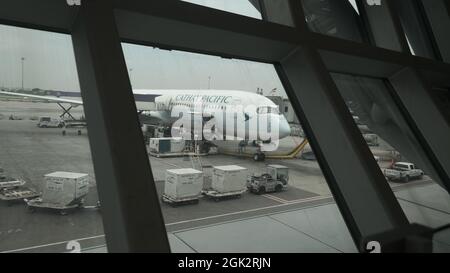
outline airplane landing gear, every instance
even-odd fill
[[[265,159],[265,154],[260,152],[259,153],[255,153],[253,156],[254,161],[264,161]]]
[[[258,141],[253,141],[253,145],[257,147],[256,153],[253,156],[254,161],[264,161],[266,157],[266,155],[261,150],[262,142]]]

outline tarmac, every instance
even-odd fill
[[[208,198],[202,198],[198,205],[192,205],[173,207],[163,203],[161,207],[171,243],[180,250],[187,248],[196,251],[210,251],[212,248],[197,247],[190,248],[196,243],[184,244],[178,235],[185,231],[248,219],[258,219],[263,225],[264,220],[258,218],[269,215],[280,214],[323,206],[333,206],[334,202],[329,189],[317,162],[298,159],[288,160],[267,160],[263,162],[255,162],[250,158],[218,154],[200,158],[204,162],[213,165],[238,165],[248,169],[248,174],[261,173],[267,164],[281,164],[290,168],[289,188],[284,192],[258,195],[246,193],[240,198],[216,202]],[[36,117],[43,116],[57,117],[61,112],[56,104],[9,101],[0,101],[0,165],[7,175],[25,180],[30,187],[42,192],[44,175],[56,171],[87,173],[90,178],[90,191],[85,201],[86,206],[94,206],[98,200],[95,176],[89,147],[88,132],[84,130],[82,136],[69,132],[66,136],[62,136],[62,129],[38,128]],[[64,252],[67,241],[78,240],[83,242],[85,250],[99,250],[105,245],[101,212],[93,208],[77,210],[64,217],[50,210],[40,210],[31,214],[24,204],[19,202],[10,206],[0,202],[0,252],[10,251],[15,252]],[[149,157],[155,181],[155,185],[160,197],[164,189],[165,173],[167,169],[182,168],[192,168],[192,162],[183,158],[163,158]],[[434,185],[430,178],[425,176],[423,180],[404,184],[390,183],[395,192]],[[301,139],[288,138],[282,141],[280,150],[291,150]],[[71,112],[76,116],[82,115],[82,106]],[[22,120],[8,120],[9,115],[19,116]],[[340,218],[339,210],[336,210],[332,217]],[[376,149],[391,149],[383,144]],[[342,250],[351,252],[352,248],[346,247]]]

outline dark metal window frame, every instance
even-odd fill
[[[169,247],[148,158],[145,153],[130,84],[120,42],[127,42],[173,50],[179,50],[274,64],[295,110],[306,130],[325,176],[358,249],[364,251],[364,243],[378,234],[409,229],[409,224],[399,205],[386,183],[337,91],[329,75],[329,71],[386,79],[391,79],[406,68],[414,71],[413,77],[429,86],[450,86],[450,64],[377,47],[364,43],[357,43],[310,32],[307,28],[299,1],[289,0],[294,27],[271,23],[269,18],[259,20],[175,0],[156,1],[130,0],[82,0],[81,7],[71,7],[63,0],[0,0],[0,23],[68,34],[72,35],[82,94],[85,103],[96,177],[112,180],[98,182],[100,198],[105,201],[103,218],[108,250],[114,252],[168,252]],[[339,132],[339,140],[351,150],[348,154],[349,161],[355,162],[355,179],[349,179],[338,167],[340,163],[325,136],[326,128],[319,123],[315,113],[300,100],[300,96],[318,96],[326,100],[325,109],[334,115],[328,124]],[[392,31],[398,34],[399,48],[405,49],[403,34],[395,13],[391,9],[387,19],[393,22]],[[444,169],[443,176],[448,179],[450,163],[435,150],[429,148]],[[403,111],[412,115],[411,122],[420,128],[422,120],[414,118],[414,112],[404,103]],[[297,72],[309,73],[312,78],[299,82]],[[354,185],[360,185],[363,190],[359,199],[353,192]],[[439,139],[423,137],[435,147],[439,144]],[[119,118],[126,126],[111,122],[113,117]],[[117,117],[116,108],[122,108],[123,116]],[[304,87],[311,87],[316,93],[305,91]],[[104,56],[103,48],[109,55],[109,60]],[[132,144],[126,150],[119,146]],[[365,196],[372,203],[364,204]],[[450,139],[448,130],[442,133]],[[418,90],[425,94],[429,90]]]

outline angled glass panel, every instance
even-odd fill
[[[261,14],[258,9],[259,6],[258,1],[238,0],[228,1],[230,0],[182,0],[180,1],[188,2],[194,4],[216,9],[245,16],[250,17],[257,19],[262,19]]]
[[[316,0],[301,0],[306,21],[310,30],[319,33],[356,42],[363,42],[365,39],[362,31],[362,27],[359,15],[359,11],[355,1]]]
[[[444,0],[421,0],[420,2],[426,15],[427,21],[432,31],[442,60],[448,63],[450,62],[450,38],[448,34],[450,27],[449,3]]]
[[[414,135],[397,104],[391,88],[388,82],[380,79],[332,73],[333,78],[355,121],[386,178],[386,183],[389,183],[404,211],[411,223],[417,223],[435,228],[448,224],[450,220],[450,195],[440,184],[439,178],[423,150],[420,143]],[[436,239],[439,243],[448,244],[448,239]]]
[[[440,87],[434,87],[433,89],[432,96],[435,102],[438,106],[443,115],[446,119],[449,124],[450,124],[450,88]]]
[[[415,0],[396,0],[398,1],[391,1],[399,17],[409,46],[412,54],[415,55],[432,59],[436,59],[437,58],[434,47],[432,33],[426,20],[424,11],[419,1]]]
[[[171,242],[172,251],[221,252],[233,253],[246,252],[355,252],[356,248],[336,205],[328,202],[332,200],[331,193],[303,132],[301,125],[277,75],[273,65],[177,51],[171,51],[123,43],[123,48],[136,100],[137,107],[140,111],[143,134],[147,143],[147,150],[161,203],[161,207]],[[184,186],[177,181],[180,172],[201,173],[200,182]],[[278,134],[268,138],[263,133],[264,129]],[[273,117],[275,122],[265,122],[263,117]],[[231,118],[223,118],[222,113],[231,114]],[[181,116],[178,110],[186,109]],[[314,209],[307,207],[315,203]]]
[[[94,245],[104,244],[102,217],[98,208],[98,196],[84,114],[71,38],[67,35],[0,25],[0,101],[0,252],[84,252]]]

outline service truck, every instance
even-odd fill
[[[287,187],[289,179],[289,168],[281,165],[268,165],[265,173],[261,175],[252,175],[247,178],[247,187],[250,192],[260,194],[272,192],[280,192]]]
[[[39,121],[37,125],[40,128],[60,128],[64,127],[64,121],[63,121],[59,119],[54,119],[50,117],[40,117]]]
[[[416,168],[415,164],[404,162],[397,162],[389,169],[385,169],[384,172],[385,177],[390,181],[399,181],[408,182],[412,179],[422,179],[424,174],[424,172],[420,169]]]

